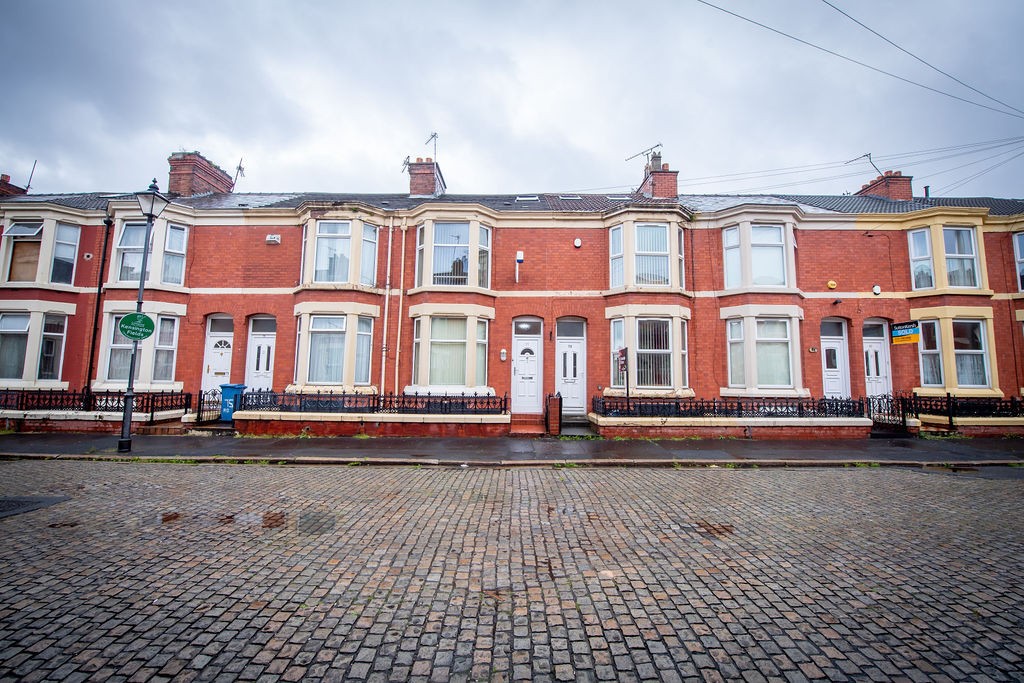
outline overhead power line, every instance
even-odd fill
[[[752,19],[726,9],[705,0],[695,0],[698,2],[719,11],[775,33],[787,38],[875,72],[885,75],[911,85],[969,104],[999,113],[1017,118],[1024,119],[1024,114],[997,108],[972,100],[920,83],[866,63],[797,37]]]
[[[902,52],[935,71],[951,79],[957,83],[986,98],[1021,114],[1024,114],[1022,110],[987,94],[963,81],[955,76],[935,66],[922,58],[899,45],[863,23],[827,0],[822,0],[822,2],[863,28]]]

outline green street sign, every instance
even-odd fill
[[[153,320],[143,313],[131,313],[124,316],[119,322],[118,327],[120,334],[128,339],[138,341],[143,340],[151,336],[155,330],[155,324]]]

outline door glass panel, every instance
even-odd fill
[[[838,356],[836,348],[827,348],[825,350],[826,370],[838,370]]]
[[[863,334],[864,338],[884,338],[884,325],[880,324],[865,324]]]
[[[251,322],[252,328],[252,332],[257,333],[269,333],[276,332],[276,318],[253,318]]]
[[[541,321],[519,321],[515,323],[514,330],[515,334],[520,335],[541,335]]]
[[[581,338],[584,336],[585,324],[583,321],[575,320],[560,320],[556,322],[556,332],[558,337],[576,337]]]
[[[843,337],[843,323],[838,321],[822,321],[820,329],[820,333],[822,337]]]

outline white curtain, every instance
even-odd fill
[[[341,383],[344,357],[345,332],[341,331],[328,332],[310,331],[310,342],[309,379],[310,383]]]

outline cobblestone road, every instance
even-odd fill
[[[585,680],[1021,680],[1024,668],[1024,481],[980,479],[899,469],[755,470],[701,469],[450,469],[250,466],[16,461],[0,463],[0,496],[69,496],[72,500],[0,520],[0,673],[5,679],[42,680]]]

